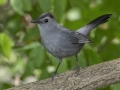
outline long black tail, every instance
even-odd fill
[[[109,19],[112,14],[106,14],[104,15],[103,15],[95,19],[83,27],[76,31],[78,32],[84,34],[82,35],[87,35],[90,31],[99,25],[108,21],[108,17]]]
[[[107,22],[108,21],[108,17],[109,19],[112,14],[105,14],[107,15],[103,15],[95,19],[86,25],[88,25],[93,26],[90,28],[92,29],[103,23]]]

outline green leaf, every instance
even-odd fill
[[[114,90],[109,86],[107,86],[102,88],[96,89],[99,90]],[[118,88],[118,90],[119,90],[119,89]]]
[[[26,67],[25,73],[23,74],[22,78],[24,78],[31,74],[33,74],[33,70],[37,68],[38,69],[42,68],[41,67],[44,63],[46,59],[46,53],[44,49],[41,45],[38,46],[32,49],[30,53],[29,52],[28,61]],[[42,69],[43,71],[43,68]]]
[[[72,7],[79,7],[80,9],[84,9],[88,8],[89,5],[87,5],[91,2],[88,0],[69,0],[70,3]],[[88,11],[88,10],[87,9],[87,11]]]
[[[105,11],[114,13],[115,14],[120,14],[120,9],[118,7],[120,6],[119,2],[120,2],[119,0],[114,1],[112,0],[104,0],[104,2],[101,6],[101,10]],[[109,7],[106,6],[109,5]],[[115,8],[110,8],[113,7]],[[104,9],[105,9],[106,10],[104,10]]]
[[[39,27],[37,27],[33,28],[31,30],[31,28],[27,30],[25,36],[23,40],[28,42],[36,39],[39,38],[40,34],[38,28]]]
[[[18,73],[19,71],[24,70],[25,64],[24,60],[23,59],[18,57],[16,61],[13,66],[12,68],[11,66],[11,72],[14,74]]]
[[[78,55],[78,59],[79,65],[80,67],[84,67],[88,65],[85,64],[87,63],[86,60],[83,50],[82,49]]]
[[[14,10],[15,11],[19,14],[22,15],[24,15],[23,8],[23,2],[22,4],[21,0],[10,0],[10,3],[12,7]]]
[[[16,14],[12,16],[7,20],[6,24],[7,30],[11,31],[8,33],[11,34],[13,36],[14,36],[20,31],[22,31],[20,30],[24,27],[24,23],[22,23],[22,17],[20,15]],[[20,22],[21,22],[21,23],[20,24]]]
[[[40,46],[35,48],[30,52],[29,56],[29,60],[32,61],[33,61],[35,69],[36,68],[40,68],[46,59],[46,52],[44,48],[42,48],[44,47],[40,45]]]
[[[112,85],[111,86],[112,90],[119,90],[120,88],[120,83]]]
[[[46,68],[43,68],[42,72],[39,79],[41,79],[39,80],[45,79],[49,77],[49,74]]]
[[[0,0],[0,5],[4,4],[4,2],[5,4],[7,0]]]
[[[23,9],[27,11],[31,11],[32,10],[32,6],[30,0],[22,0],[23,6],[24,8]]]
[[[84,56],[85,54],[84,58],[85,57],[87,61],[87,65],[91,65],[101,63],[102,61],[99,55],[98,53],[97,55],[97,51],[90,46],[91,45],[86,44],[84,50]]]
[[[2,53],[8,58],[10,58],[11,48],[12,50],[13,43],[9,37],[4,33],[0,33],[0,46],[2,50]]]
[[[102,46],[102,49],[99,54],[100,54],[100,55],[103,59],[104,61],[111,60],[117,58],[119,58],[120,57],[119,52],[120,54],[120,50],[119,47],[120,49],[120,44],[116,44],[109,42],[111,43],[107,43],[106,46],[105,44],[103,48]]]
[[[32,74],[33,74],[33,70],[35,69],[34,64],[32,60],[30,60],[26,63],[28,64],[26,65],[24,73],[21,78],[22,80],[28,76]]]
[[[61,63],[61,64],[58,69],[58,73],[60,73],[66,71],[68,69],[67,60],[65,59],[63,59]],[[50,59],[52,63],[55,67],[56,70],[57,67],[59,62],[58,59],[50,55]]]
[[[32,49],[40,46],[40,43],[36,42],[34,42],[29,44],[25,46],[21,47],[23,48],[16,49],[19,50],[23,50],[23,51]]]
[[[53,5],[54,9],[54,13],[56,17],[57,20],[60,21],[62,17],[63,16],[67,6],[67,0],[54,0]]]
[[[84,22],[85,21],[77,20],[75,21],[71,21],[73,22],[69,21],[65,22],[65,26],[64,24],[65,27],[75,31],[81,27],[85,25]]]
[[[76,61],[75,56],[71,56],[73,57],[65,58],[66,59],[68,63],[69,69],[75,69],[76,67]]]
[[[39,4],[41,9],[42,9],[43,12],[49,12],[51,9],[51,0],[38,0],[38,4]]]
[[[58,64],[59,63],[58,59],[53,56],[50,54],[48,54],[52,63],[56,68]]]
[[[59,74],[60,73],[64,72],[68,70],[68,66],[67,61],[66,59],[63,59],[59,68],[58,69]]]

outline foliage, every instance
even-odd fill
[[[51,12],[55,17],[59,23],[68,28],[72,30],[75,30],[83,26],[88,23],[88,22],[101,15],[109,13],[112,13],[113,15],[109,20],[107,23],[101,25],[91,32],[89,36],[93,42],[92,44],[86,44],[79,54],[79,64],[83,67],[103,62],[109,60],[115,59],[120,57],[120,29],[119,31],[120,25],[120,15],[119,17],[120,11],[120,1],[118,0],[113,0],[115,1],[109,0],[0,0],[0,55],[0,90],[21,84],[27,83],[29,82],[47,78],[51,76],[55,69],[58,63],[57,59],[52,56],[48,53],[46,51],[42,45],[39,33],[39,31],[36,25],[31,23],[30,21],[37,18],[38,16],[44,12]],[[67,71],[69,69],[74,69],[76,65],[75,57],[70,57],[64,59],[58,71],[60,73]],[[99,89],[100,90],[119,90],[119,84],[114,85]]]

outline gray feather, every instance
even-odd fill
[[[90,43],[92,41],[88,39],[88,37],[80,33],[75,33],[75,37],[77,37],[78,41],[78,43]]]
[[[83,27],[77,30],[76,32],[78,32],[86,36],[87,36],[90,31],[99,25],[108,21],[108,17],[109,19],[112,14],[105,14],[107,15],[103,15],[95,19]]]

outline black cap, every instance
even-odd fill
[[[39,19],[41,19],[47,17],[54,18],[52,14],[48,12],[45,13],[41,14],[43,15],[40,15]]]

